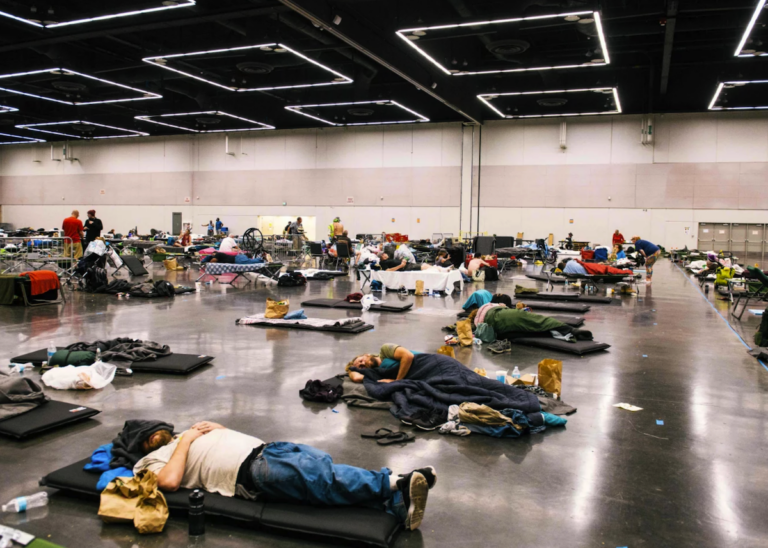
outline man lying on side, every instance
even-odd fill
[[[421,468],[401,476],[391,476],[391,470],[371,471],[351,466],[335,464],[327,453],[306,445],[283,442],[264,443],[261,439],[228,429],[217,423],[202,421],[174,438],[167,430],[154,431],[141,444],[145,456],[134,465],[134,473],[147,469],[156,473],[160,490],[173,492],[180,488],[197,489],[232,497],[324,506],[364,505],[377,507],[397,517],[408,530],[415,530],[420,526],[426,505],[428,491],[436,483],[436,473],[432,467]]]

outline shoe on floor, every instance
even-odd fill
[[[436,429],[440,426],[445,423],[447,418],[445,414],[437,410],[433,410],[424,414],[420,417],[413,420],[413,426],[426,431],[431,431]]]
[[[413,415],[409,416],[405,416],[400,418],[401,422],[409,426],[413,425],[414,420],[418,420],[424,417],[425,411],[424,409],[418,409]]]
[[[489,345],[488,350],[496,354],[499,354],[507,352],[511,352],[511,343],[507,340],[497,340],[496,342]]]
[[[403,496],[403,502],[407,512],[407,516],[404,524],[406,529],[410,530],[414,530],[418,529],[422,522],[425,511],[429,488],[426,478],[420,472],[414,471],[397,481],[397,485]]]

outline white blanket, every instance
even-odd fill
[[[387,271],[373,271],[372,280],[380,281],[387,289],[396,290],[403,286],[409,290],[415,290],[417,280],[423,280],[425,290],[438,291],[443,291],[449,294],[453,292],[455,282],[460,282],[460,290],[463,289],[463,279],[461,274],[458,270],[454,270],[447,272],[430,271],[408,271],[404,272],[396,271],[391,272]]]
[[[238,319],[236,323],[245,325],[250,324],[265,324],[284,325],[288,324],[309,325],[315,327],[341,326],[350,323],[360,322],[360,318],[349,318],[338,320],[332,320],[316,318],[300,319],[289,320],[281,319],[269,319],[264,317],[264,314],[258,314],[252,316]]]

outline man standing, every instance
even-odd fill
[[[62,224],[62,228],[64,232],[65,239],[64,248],[64,253],[65,257],[72,257],[79,260],[83,255],[82,240],[84,233],[84,228],[83,224],[79,219],[79,210],[73,210],[70,217],[65,219]]]
[[[87,212],[88,218],[85,223],[84,231],[86,231],[84,239],[84,248],[87,249],[88,245],[97,238],[101,236],[101,232],[103,229],[102,221],[95,216],[96,211],[92,209]]]
[[[220,219],[221,218],[217,218],[216,221],[215,226],[215,230],[216,234],[220,234],[222,233],[223,223]]]
[[[660,248],[649,241],[641,239],[639,236],[634,236],[632,239],[633,244],[637,252],[645,257],[646,277],[646,284],[650,285],[652,283],[653,267],[660,254]]]
[[[293,249],[298,251],[302,249],[303,243],[304,238],[305,240],[305,235],[301,216],[296,221],[290,225],[289,232],[293,241]]]

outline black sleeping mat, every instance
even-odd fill
[[[509,339],[512,343],[558,351],[579,355],[583,355],[589,353],[609,349],[610,345],[593,341],[586,341],[568,342],[548,337],[524,337]]]
[[[517,302],[523,302],[532,308],[533,312],[546,311],[558,311],[576,313],[585,313],[591,310],[590,306],[585,304],[575,303],[536,302],[526,301],[524,296],[517,301],[512,302],[514,307]]]
[[[321,327],[303,324],[294,323],[287,320],[284,324],[278,324],[267,322],[250,323],[242,325],[253,325],[270,328],[285,328],[301,330],[338,333],[355,334],[362,333],[369,330],[374,329],[374,326],[361,321],[349,324],[328,326]]]
[[[92,417],[100,413],[100,410],[50,399],[47,403],[25,413],[0,421],[0,434],[20,439],[54,429]]]
[[[320,507],[267,502],[252,501],[210,493],[205,494],[205,514],[229,518],[257,528],[263,527],[276,530],[349,541],[355,544],[389,547],[401,527],[395,517],[383,511],[361,507]],[[91,460],[88,458],[50,473],[40,480],[40,485],[74,493],[89,495],[98,500],[99,494],[96,488],[100,475],[83,471],[83,466]],[[164,492],[170,510],[188,510],[189,489],[180,489],[175,492]]]
[[[521,299],[528,299],[552,301],[560,301],[586,303],[597,304],[611,304],[615,301],[612,297],[589,296],[565,293],[556,292],[552,293],[548,293],[526,294],[516,295],[516,298]]]
[[[573,316],[552,315],[551,318],[561,322],[572,327],[580,327],[585,323],[585,319],[583,317]]]
[[[352,303],[348,302],[343,299],[313,299],[311,300],[302,302],[300,306],[347,309],[362,310],[362,303]],[[413,303],[404,304],[394,303],[396,304],[388,303],[379,305],[375,304],[371,306],[370,311],[405,312],[413,307]]]
[[[133,362],[130,367],[134,372],[150,372],[180,374],[188,374],[194,370],[213,361],[214,357],[207,356],[173,353],[172,355],[160,357],[155,360],[144,361],[140,362]],[[12,363],[31,363],[37,367],[47,360],[47,348],[46,348],[10,359]],[[62,350],[66,348],[60,347],[56,348]]]

